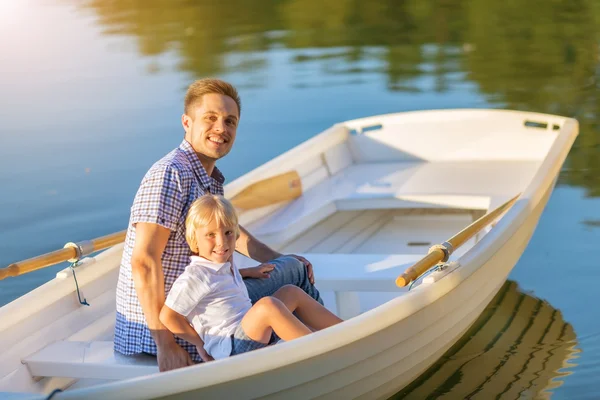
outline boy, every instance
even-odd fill
[[[237,269],[232,263],[236,240],[240,232],[235,209],[223,196],[203,195],[192,204],[186,218],[186,240],[194,254],[189,265],[174,283],[161,311],[160,320],[172,333],[195,345],[203,361],[218,359],[264,347],[274,342],[275,334],[283,340],[288,341],[331,326],[342,321],[299,288],[291,285],[284,286],[271,296],[265,297],[252,306],[247,290]]]

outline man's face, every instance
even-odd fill
[[[233,99],[228,96],[219,94],[212,93],[203,96],[202,101],[198,102],[190,111],[191,115],[183,115],[182,119],[182,123],[186,133],[185,138],[192,146],[195,151],[200,157],[213,162],[228,154],[232,147],[236,136],[236,132],[239,120],[239,114],[237,105]]]

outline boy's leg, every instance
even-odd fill
[[[248,278],[244,279],[251,300],[253,304],[263,297],[273,295],[277,290],[286,285],[292,285],[297,286],[322,305],[323,301],[317,289],[309,281],[306,268],[302,262],[295,258],[290,256],[283,256],[268,262],[275,266],[275,269],[270,273],[270,277],[265,279],[256,279]]]
[[[305,324],[317,330],[321,330],[344,321],[324,307],[309,296],[299,288],[291,285],[286,285],[277,291],[272,297],[278,299]]]
[[[309,334],[311,330],[292,314],[289,308],[281,301],[275,297],[269,296],[261,299],[248,311],[241,321],[240,325],[247,336],[253,340],[265,344],[270,342],[272,333],[275,332],[277,336],[287,341]],[[303,293],[305,297],[317,304],[313,299],[311,299],[299,289],[294,287],[299,292]]]

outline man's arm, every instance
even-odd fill
[[[157,358],[159,369],[165,371],[193,364],[189,354],[175,342],[173,334],[160,322],[159,315],[165,301],[164,282],[164,277],[161,260],[163,252],[166,246],[170,233],[169,229],[156,224],[140,222],[136,224],[136,236],[131,261],[133,278],[137,295],[150,331],[157,346]]]
[[[197,332],[192,327],[184,316],[173,310],[165,304],[160,313],[160,321],[172,332],[179,337],[196,346],[201,358],[206,362],[214,359],[208,354],[204,348],[204,343]]]
[[[240,225],[240,235],[236,242],[236,251],[237,251],[244,255],[262,263],[281,257],[283,255],[277,252],[251,235],[251,234]]]
[[[240,235],[236,242],[236,251],[237,251],[244,255],[262,263],[265,263],[269,261],[283,256],[283,254],[279,253],[257,239],[241,226],[240,227]],[[314,284],[314,278],[312,264],[302,256],[294,255],[290,255],[301,261],[306,266],[308,277],[311,283]],[[254,277],[243,269],[240,269],[240,274],[244,277]]]

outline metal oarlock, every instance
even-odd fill
[[[431,253],[439,249],[440,251],[441,249],[444,254],[444,256],[440,262],[444,263],[448,261],[451,254],[453,253],[454,249],[452,245],[449,242],[445,241],[445,242],[433,246],[429,249],[428,253]]]
[[[70,242],[64,245],[64,248],[74,248],[76,252],[76,257],[66,260],[71,263],[76,263],[81,260],[81,258],[90,254],[94,251],[94,245],[92,241],[88,240],[76,243]]]

